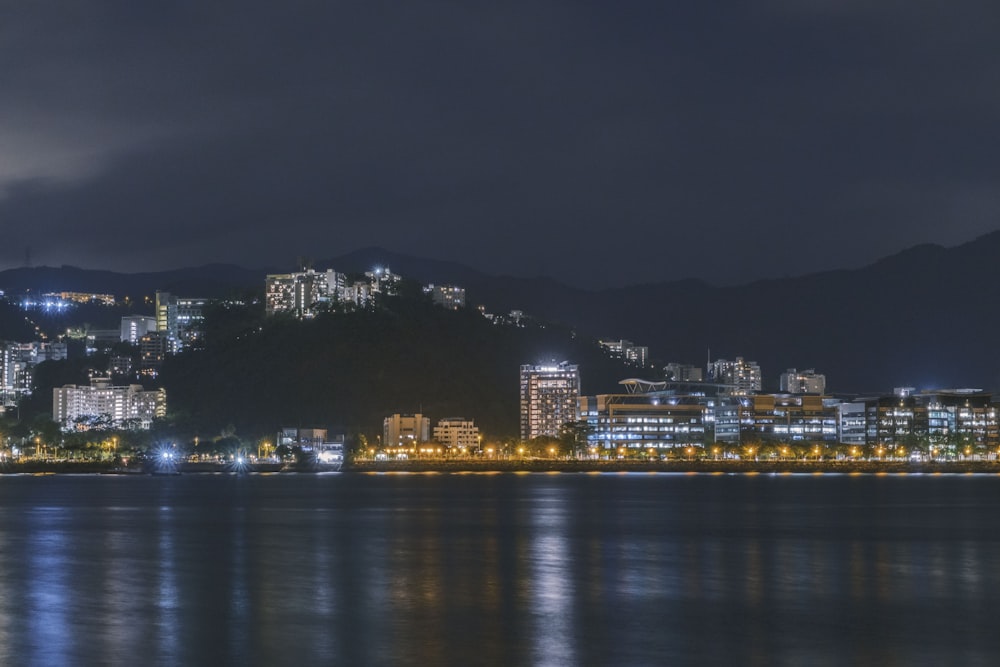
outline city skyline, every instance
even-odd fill
[[[300,5],[172,3],[169,7],[108,7],[100,13],[74,3],[14,4],[0,12],[8,68],[0,110],[0,219],[5,237],[0,267],[71,264],[127,271],[153,270],[218,260],[250,266],[289,266],[297,256],[325,246],[333,256],[373,244],[428,257],[464,261],[493,274],[547,275],[572,285],[598,287],[695,277],[725,284],[861,265],[919,243],[961,244],[995,228],[1000,205],[997,183],[996,79],[1000,57],[993,45],[1000,8],[973,0],[947,4],[911,3],[903,9],[856,3],[765,3],[704,6],[561,4],[545,0],[528,5],[454,6],[445,3]]]

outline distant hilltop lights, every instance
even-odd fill
[[[287,313],[299,319],[312,319],[319,313],[338,308],[364,308],[373,305],[379,295],[396,295],[401,276],[394,274],[386,267],[379,267],[365,273],[365,280],[349,281],[347,274],[338,272],[332,269],[320,272],[310,269],[303,271],[284,274],[270,274],[265,277],[265,298],[266,314],[270,316]]]
[[[322,312],[368,308],[376,305],[380,297],[398,295],[402,276],[394,273],[387,267],[378,266],[364,273],[364,280],[351,280],[347,274],[332,269],[317,271],[313,269],[283,274],[270,274],[265,277],[265,302],[267,315],[290,314],[299,319],[312,319]],[[456,310],[466,307],[465,288],[453,285],[436,285],[432,283],[422,288],[424,294],[430,296],[433,303],[445,308]]]

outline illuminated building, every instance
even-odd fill
[[[423,293],[431,295],[432,302],[437,305],[453,310],[457,310],[465,306],[465,289],[460,287],[443,285],[437,285],[431,284],[423,287]]]
[[[541,365],[521,365],[520,370],[520,431],[522,440],[527,440],[541,436],[557,436],[561,427],[566,423],[578,421],[578,401],[580,394],[580,377],[578,367],[567,362],[557,364]]]
[[[733,387],[733,394],[744,396],[761,391],[762,385],[762,376],[760,368],[755,361],[746,361],[741,357],[736,357],[735,361],[720,359],[709,363],[709,380],[718,383],[730,385]]]
[[[647,366],[648,358],[648,346],[636,346],[632,341],[623,339],[619,340],[601,340],[597,342],[611,357],[621,359],[632,365],[643,367]]]
[[[106,351],[110,349],[120,342],[121,333],[120,329],[88,329],[85,335],[86,344],[85,353],[90,355]]]
[[[406,447],[417,443],[429,441],[430,437],[430,419],[420,414],[397,414],[385,418],[383,426],[383,445],[387,447]]]
[[[22,397],[31,394],[34,369],[36,365],[45,361],[65,360],[67,356],[67,345],[62,342],[38,342],[20,343],[0,340],[0,405],[7,407],[15,405]]]
[[[378,267],[371,271],[364,274],[368,280],[373,294],[395,295],[398,291],[398,287],[402,279],[400,275],[392,273],[388,267]]]
[[[111,386],[110,379],[98,378],[91,381],[91,386],[67,385],[53,389],[53,420],[59,423],[63,431],[78,430],[88,430],[92,428],[128,428],[145,430],[150,428],[154,419],[166,416],[166,390],[145,391],[141,385]]]
[[[751,442],[755,440],[785,442],[805,441],[812,442],[837,442],[839,414],[836,401],[812,395],[770,394],[758,394],[739,398],[741,409],[741,440]]]
[[[69,292],[65,292],[49,293],[42,296],[48,297],[54,297],[62,300],[85,304],[95,302],[107,306],[114,306],[116,301],[115,296],[111,294]]]
[[[670,448],[689,445],[703,445],[706,440],[706,407],[700,397],[661,396],[637,394],[615,394],[580,397],[579,402],[580,417],[589,425],[587,437],[589,445],[607,450],[627,449]]]
[[[397,293],[401,277],[386,269],[378,268],[365,274],[366,280],[348,284],[346,275],[332,270],[318,272],[311,269],[301,272],[285,274],[271,274],[266,277],[265,306],[267,315],[287,313],[301,319],[309,319],[314,317],[332,304],[352,304],[358,307],[370,306],[378,295],[392,295]]]
[[[142,336],[138,343],[140,350],[140,361],[139,372],[149,377],[156,377],[167,355],[174,352],[171,347],[172,340],[164,332],[154,331]]]
[[[581,397],[579,401],[580,418],[588,424],[588,445],[604,450],[625,450],[668,449],[692,445],[699,446],[715,443],[738,443],[740,439],[740,404],[729,395],[729,386],[696,382],[649,381],[631,378],[620,381],[626,393]]]
[[[155,297],[156,330],[165,334],[169,342],[168,347],[171,354],[191,345],[201,338],[204,319],[204,309],[211,301],[203,298],[178,297],[168,292],[157,291]]]
[[[276,446],[296,447],[307,453],[313,454],[318,462],[322,464],[342,465],[344,457],[345,438],[343,434],[329,436],[327,429],[285,427],[277,435]]]
[[[826,383],[825,375],[816,373],[814,369],[809,369],[799,372],[794,368],[790,368],[780,376],[779,388],[781,392],[785,392],[793,394],[817,394],[821,395],[825,393]]]
[[[927,390],[916,394],[912,390],[891,395],[858,399],[852,403],[865,406],[865,442],[870,445],[889,448],[903,447],[936,448],[942,452],[958,453],[964,447],[996,449],[1000,442],[1000,428],[998,424],[998,406],[992,402],[992,394],[976,389]]]
[[[445,446],[457,449],[475,449],[479,443],[479,430],[472,421],[459,417],[453,417],[440,420],[433,430],[433,440]]]
[[[846,402],[839,402],[837,406],[838,410],[838,441],[844,444],[861,446],[866,444],[866,411],[864,403]]]
[[[135,345],[140,339],[148,333],[157,330],[157,319],[153,317],[136,315],[121,317],[120,341]]]
[[[330,269],[320,273],[310,269],[303,272],[284,274],[271,274],[266,277],[266,315],[289,313],[300,319],[308,319],[315,316],[323,304],[340,300],[341,292],[345,285],[346,276]]]

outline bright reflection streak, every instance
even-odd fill
[[[530,549],[530,565],[532,572],[533,591],[532,618],[534,625],[532,633],[534,664],[543,665],[576,665],[573,631],[575,620],[573,579],[569,574],[572,560],[566,534],[566,499],[553,490],[540,493],[534,505],[533,520],[533,537]]]
[[[63,525],[66,519],[61,508],[52,507],[48,508],[41,507],[33,510],[31,523],[32,531],[28,539],[31,557],[26,564],[25,575],[31,582],[28,597],[28,632],[33,649],[33,656],[38,664],[56,665],[72,663],[71,636],[64,631],[70,625],[66,614],[69,609],[73,591],[67,568],[67,555],[69,547]]]
[[[160,659],[167,658],[166,662],[180,661],[180,623],[179,614],[180,606],[177,579],[177,558],[174,543],[176,528],[173,512],[162,508],[158,513],[158,529],[159,533],[157,559],[158,563],[158,594],[156,600],[158,650]]]

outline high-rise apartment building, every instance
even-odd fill
[[[760,366],[755,361],[746,361],[741,357],[737,357],[734,361],[719,359],[709,363],[708,371],[710,380],[716,383],[731,385],[733,395],[744,396],[762,391],[762,376]]]
[[[520,431],[522,439],[527,440],[541,436],[558,436],[560,427],[567,423],[578,421],[578,401],[580,394],[580,377],[578,366],[563,362],[558,364],[540,365],[522,365],[520,371]]]

